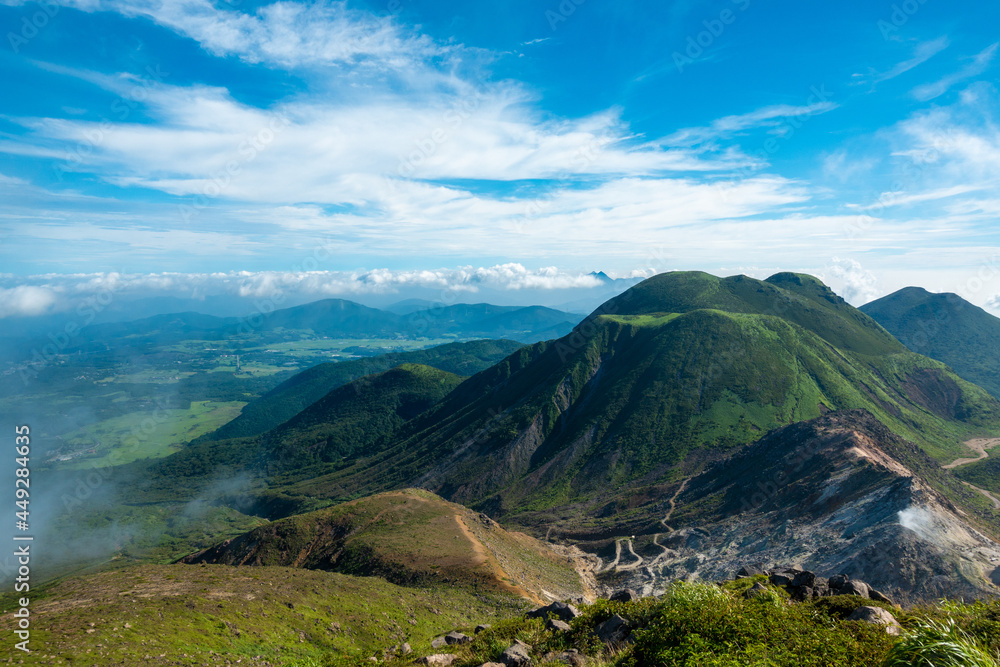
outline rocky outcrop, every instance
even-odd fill
[[[610,587],[631,587],[647,595],[657,593],[675,579],[718,581],[738,573],[744,576],[766,573],[799,598],[829,594],[852,594],[876,600],[910,603],[950,597],[981,598],[1000,594],[990,575],[1000,562],[1000,544],[971,523],[970,516],[937,490],[950,481],[938,464],[912,444],[900,439],[865,410],[839,411],[779,429],[691,479],[677,498],[670,522],[674,531],[635,537],[633,549],[649,563],[630,570],[601,572],[602,583]]]

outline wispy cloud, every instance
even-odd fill
[[[893,79],[919,66],[947,48],[951,44],[946,35],[933,40],[919,43],[914,50],[912,57],[900,62],[885,72],[876,72],[873,68],[868,75],[856,74],[859,83],[869,83],[873,85]]]
[[[921,101],[928,101],[942,95],[954,86],[964,81],[984,73],[992,63],[1000,43],[994,43],[972,58],[971,62],[961,69],[936,81],[915,87],[911,92],[914,98]]]
[[[282,67],[321,66],[368,64],[383,67],[405,67],[416,61],[445,54],[448,49],[386,17],[349,8],[346,1],[320,0],[311,3],[277,2],[261,6],[251,13],[221,8],[208,0],[54,0],[57,4],[89,12],[112,11],[127,17],[143,17],[198,42],[206,51],[219,56],[236,56],[250,63],[266,63]],[[7,0],[7,4],[21,4],[21,0]]]
[[[788,123],[788,119],[806,117],[826,113],[837,108],[838,104],[828,101],[822,101],[811,104],[798,106],[784,104],[767,106],[748,113],[722,117],[712,122],[709,126],[684,128],[666,138],[666,144],[676,146],[689,146],[722,138],[727,138],[744,131],[762,128],[777,128]]]

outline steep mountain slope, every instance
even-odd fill
[[[861,310],[877,321],[910,349],[948,364],[961,376],[983,387],[995,397],[1000,398],[1000,319],[952,293],[932,293],[918,287],[908,287],[862,306]]]
[[[206,436],[201,440],[219,440],[257,435],[275,427],[291,418],[335,388],[362,377],[387,370],[404,363],[424,364],[457,375],[470,376],[493,365],[520,347],[520,343],[507,340],[481,340],[462,343],[452,343],[422,350],[381,355],[362,359],[319,364],[298,373],[259,398],[244,406],[239,417]]]
[[[278,521],[185,558],[181,562],[266,566],[278,565],[332,571],[361,576],[380,576],[396,584],[423,585],[438,583],[467,586],[476,585],[514,593],[540,602],[583,596],[587,590],[571,559],[558,554],[542,542],[518,533],[510,533],[484,515],[476,513],[424,491],[412,489],[378,495]]]
[[[195,442],[178,452],[162,459],[123,468],[122,475],[132,479],[132,500],[157,501],[177,501],[201,492],[215,481],[239,477],[247,482],[288,473],[298,478],[310,476],[313,466],[328,464],[342,465],[341,460],[376,454],[389,444],[389,438],[407,421],[434,405],[462,382],[459,376],[424,365],[404,364],[392,369],[358,379],[335,389],[288,421],[259,436]],[[239,510],[253,509],[243,503]],[[268,516],[279,509],[263,512]]]
[[[834,413],[779,429],[687,481],[677,490],[668,524],[655,521],[643,538],[627,544],[633,554],[608,569],[608,577],[652,590],[671,578],[726,578],[746,564],[765,568],[793,564],[825,576],[843,572],[865,581],[902,602],[998,594],[1000,544],[975,526],[996,524],[996,512],[983,507],[975,492],[962,486],[916,446],[899,438],[865,410]],[[948,496],[961,500],[960,508]]]
[[[332,391],[288,421],[262,436],[262,453],[268,470],[291,470],[318,463],[333,462],[354,457],[360,454],[370,455],[372,445],[400,428],[402,424],[430,408],[462,382],[462,377],[427,366],[414,364],[403,364],[390,370],[362,378]]]
[[[985,392],[953,375],[943,364],[909,352],[874,321],[847,304],[814,278],[783,273],[764,282],[740,276],[722,279],[700,273],[670,273],[651,278],[602,306],[564,339],[523,348],[495,366],[467,380],[436,407],[406,425],[394,438],[399,444],[377,456],[289,489],[290,493],[338,498],[415,484],[501,517],[579,503],[604,504],[621,485],[654,484],[693,468],[776,427],[838,409],[866,408],[895,432],[924,446],[932,455],[950,459],[964,452],[961,440],[1000,428],[1000,404]]]

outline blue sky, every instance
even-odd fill
[[[4,86],[0,115],[0,315],[45,312],[62,295],[110,280],[153,291],[192,292],[218,282],[250,290],[308,279],[318,295],[350,295],[359,284],[444,286],[476,275],[496,286],[586,286],[591,269],[626,277],[679,268],[764,277],[780,269],[812,272],[857,304],[909,284],[958,293],[983,306],[1000,308],[1000,139],[997,80],[1000,4],[961,1],[804,3],[743,0],[614,3],[588,0],[482,3],[400,0],[380,2],[261,2],[250,0],[58,0],[51,4],[0,0],[0,65]]]

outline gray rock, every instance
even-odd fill
[[[894,635],[899,635],[901,631],[899,623],[891,613],[881,607],[863,606],[858,608],[848,616],[846,620],[851,621],[860,621],[872,624],[885,626],[887,634]]]
[[[465,644],[472,642],[472,638],[462,633],[453,631],[444,636],[445,641],[448,645]]]
[[[786,586],[791,585],[794,579],[795,575],[791,573],[783,572],[775,572],[770,575],[769,578],[770,583],[779,586]]]
[[[435,649],[442,648],[447,645],[446,639],[443,637],[439,637],[431,640],[431,647]]]
[[[500,659],[507,667],[527,667],[531,665],[532,661],[530,655],[531,646],[524,643],[516,639],[514,644],[509,647],[501,654]]]
[[[611,601],[626,602],[631,602],[640,599],[640,596],[635,590],[628,588],[617,591],[611,595],[610,599]]]
[[[402,655],[406,655],[412,653],[412,647],[407,643],[403,643],[399,648],[399,650]]]
[[[417,663],[429,666],[430,667],[449,667],[457,658],[457,656],[452,654],[432,654],[419,659]]]
[[[485,662],[487,663],[483,663],[478,667],[504,667],[506,666],[502,663],[494,662]]]
[[[832,591],[836,592],[841,588],[845,586],[849,581],[848,575],[844,574],[840,574],[829,578],[828,585]]]
[[[802,571],[795,576],[792,581],[792,586],[797,587],[813,587],[816,581],[816,576],[814,573],[807,571]]]
[[[629,632],[628,622],[624,618],[616,614],[601,624],[597,629],[598,638],[606,644],[619,644],[628,636]]]
[[[551,614],[560,620],[567,622],[580,615],[579,611],[572,605],[562,602],[554,602],[546,606],[530,611],[525,615],[529,618],[546,618]]]
[[[769,573],[760,566],[752,565],[744,565],[736,573],[737,578],[744,578],[759,575],[766,575]]]
[[[546,622],[545,629],[558,632],[566,632],[572,630],[571,626],[567,623],[563,621],[556,619],[550,619]]]
[[[480,624],[475,627],[474,632],[475,634],[479,634],[481,632],[491,628],[491,624]]]
[[[588,662],[588,658],[575,649],[569,649],[560,653],[552,652],[546,653],[544,657],[544,662],[553,662],[557,661],[562,663],[571,667],[584,667]]]
[[[839,595],[856,595],[867,599],[870,595],[870,588],[866,583],[857,580],[847,581],[845,585],[836,590]]]
[[[869,598],[873,600],[883,602],[892,605],[896,604],[892,600],[885,595],[879,591],[873,588],[869,587]]]

